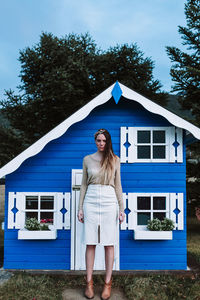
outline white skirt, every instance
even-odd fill
[[[117,235],[119,224],[119,208],[114,187],[109,185],[93,184],[89,184],[86,192],[83,204],[84,219],[83,228],[82,244],[97,245],[97,244],[104,245],[116,245],[117,241]]]

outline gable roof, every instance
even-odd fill
[[[84,119],[94,108],[107,102],[112,96],[117,104],[121,96],[139,103],[146,109],[151,112],[162,116],[168,120],[172,124],[177,127],[183,128],[188,131],[188,136],[193,136],[193,140],[200,139],[200,128],[199,128],[187,121],[173,113],[143,96],[120,83],[116,82],[77,111],[46,134],[26,149],[5,165],[0,169],[0,178],[6,175],[15,171],[26,159],[39,153],[45,146],[48,143],[54,139],[58,138],[64,134],[71,125]]]

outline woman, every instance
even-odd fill
[[[112,146],[111,137],[109,133],[106,129],[99,129],[94,136],[97,148],[97,152],[90,155],[85,156],[83,160],[83,171],[79,202],[78,213],[77,217],[80,222],[84,223],[83,232],[83,243],[86,244],[86,251],[85,256],[86,262],[87,278],[85,277],[87,283],[85,291],[85,296],[90,299],[94,298],[93,281],[92,276],[95,254],[95,248],[97,244],[104,245],[105,251],[105,256],[106,274],[104,280],[104,287],[101,296],[102,300],[109,299],[111,292],[112,276],[112,272],[114,260],[114,246],[117,241],[117,231],[118,227],[124,220],[125,216],[123,203],[120,170],[120,160],[118,156],[114,154]]]

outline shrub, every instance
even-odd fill
[[[161,222],[158,218],[154,218],[154,219],[148,221],[147,228],[152,231],[160,231],[162,230],[161,226]]]
[[[162,229],[164,231],[170,231],[174,229],[175,227],[174,223],[171,219],[165,218],[161,221]]]
[[[36,218],[27,218],[25,224],[25,228],[29,230],[40,230],[40,224]]]
[[[171,219],[165,218],[161,221],[157,218],[155,218],[153,219],[148,221],[147,228],[152,231],[169,231],[173,230],[175,226],[174,227],[174,223]]]
[[[49,229],[47,224],[43,224],[41,225],[36,218],[27,218],[25,224],[25,228],[28,230],[34,231],[37,230],[51,230]]]
[[[50,230],[47,224],[43,224],[41,225],[40,226],[40,230]]]

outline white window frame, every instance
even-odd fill
[[[54,216],[53,217],[53,225],[49,225],[49,230],[66,229],[70,229],[70,217],[71,213],[70,209],[71,205],[71,192],[8,192],[8,229],[17,229],[24,230],[25,222],[25,216],[26,212],[30,212],[33,211],[38,213],[40,209],[25,209],[26,200],[26,196],[54,196],[54,209],[42,209],[43,212],[47,211],[53,212]],[[62,208],[66,209],[66,213],[63,218]],[[16,207],[17,211],[15,214],[15,219],[14,217],[13,208]]]
[[[134,139],[136,141],[133,145],[134,149],[134,153],[135,157],[134,157],[136,162],[168,162],[170,157],[169,156],[169,151],[170,133],[170,128],[168,127],[136,127],[135,134],[136,135]],[[151,156],[149,159],[145,158],[138,158],[138,146],[150,146],[151,152]],[[138,143],[137,140],[138,135],[138,131],[150,131],[150,143]],[[159,146],[165,146],[165,158],[153,158],[153,147],[154,145]],[[153,143],[153,131],[165,131],[165,143]]]
[[[25,218],[26,212],[35,212],[38,214],[38,218],[37,218],[39,223],[41,224],[40,221],[40,212],[53,212],[53,224],[49,225],[49,229],[54,230],[56,227],[56,210],[57,212],[56,205],[56,195],[57,197],[56,193],[51,193],[53,192],[48,193],[44,192],[25,192],[27,193],[23,193],[24,208],[25,209],[21,211],[25,214],[22,221],[25,227]],[[54,208],[52,209],[41,209],[41,196],[53,196],[54,198]],[[26,196],[37,196],[38,198],[38,209],[27,209],[25,208],[26,202]]]
[[[136,211],[135,209],[136,215],[136,228],[142,230],[147,228],[147,225],[138,225],[138,213],[146,213],[144,212],[150,213],[150,220],[154,219],[153,218],[153,213],[162,212],[162,213],[166,213],[166,218],[169,218],[170,213],[169,204],[169,193],[137,193],[136,198],[137,199],[139,197],[149,197],[151,198],[150,202],[151,200],[150,210],[141,210],[137,209],[137,202],[136,205]],[[166,209],[164,210],[154,210],[153,207],[153,197],[165,197],[166,199]]]
[[[137,197],[143,196],[146,197],[152,196],[159,197],[165,196],[166,197],[166,217],[167,217],[173,221],[175,226],[174,230],[184,230],[184,193],[169,192],[165,193],[159,192],[152,193],[150,192],[144,193],[132,192],[134,193],[128,192],[130,193],[123,193],[123,201],[124,207],[125,209],[129,209],[128,218],[128,223],[126,216],[124,222],[120,225],[120,229],[123,230],[147,230],[147,226],[145,225],[137,225],[138,212],[143,212],[146,210],[138,210],[137,207]],[[179,212],[178,217],[175,212],[176,208],[177,210],[178,208]],[[159,210],[152,210],[152,214],[154,212],[159,212]],[[165,211],[165,210],[162,210],[162,212]],[[150,211],[149,209],[148,212]]]
[[[169,127],[164,126],[146,127],[148,126],[142,127],[120,127],[120,159],[121,163],[133,163],[138,162],[142,163],[151,162],[168,162],[172,163],[177,162],[183,162],[183,134],[182,129],[172,126],[167,126]],[[150,131],[151,135],[151,143],[137,143],[137,136],[138,131]],[[138,150],[138,146],[151,146],[151,158],[138,158],[137,156]],[[153,158],[153,145],[158,146],[165,146],[165,158]],[[165,131],[165,143],[153,143],[153,131]],[[173,145],[176,139],[179,144],[177,151]],[[127,150],[124,145],[127,140],[130,145]],[[126,138],[128,134],[128,139]]]

